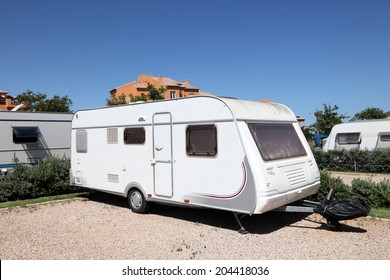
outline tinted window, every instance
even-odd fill
[[[125,128],[124,133],[124,143],[127,144],[144,144],[145,142],[145,132],[144,128]]]
[[[215,125],[192,125],[187,127],[186,134],[186,146],[187,154],[193,156],[215,156],[217,153],[217,131]]]
[[[360,135],[360,133],[338,133],[336,137],[336,142],[340,145],[356,144],[360,144],[361,140]]]
[[[385,142],[386,142],[390,141],[390,134],[383,134],[381,135],[380,136],[380,141]]]
[[[38,140],[39,135],[39,131],[38,127],[13,127],[13,141],[15,144],[32,143],[36,143]]]
[[[249,128],[258,148],[263,159],[267,161],[289,158],[297,157],[306,155],[306,152],[292,124],[271,124],[251,123],[248,124]]]
[[[379,149],[383,149],[390,148],[390,133],[386,132],[385,133],[381,133],[377,142],[376,148]]]

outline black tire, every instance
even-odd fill
[[[136,189],[132,189],[129,193],[128,198],[129,207],[133,212],[141,214],[145,213],[149,211],[149,204],[145,199],[144,195],[143,194],[140,190]]]

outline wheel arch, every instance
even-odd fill
[[[128,183],[125,189],[124,194],[125,197],[128,197],[131,190],[133,189],[137,189],[141,191],[145,198],[145,200],[148,200],[148,197],[143,187],[137,182],[132,182]]]

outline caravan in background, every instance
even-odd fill
[[[381,119],[377,120],[370,120],[356,121],[338,124],[333,127],[329,136],[324,142],[323,149],[325,151],[336,149],[344,149],[348,150],[356,148],[362,150],[366,150],[371,151],[375,149],[381,149],[390,148],[390,119]]]
[[[73,114],[65,113],[48,113],[26,112],[0,111],[0,170],[2,174],[5,173],[15,165],[15,159],[21,163],[30,164],[36,164],[42,159],[48,156],[63,156],[70,157],[70,145],[71,123]]]

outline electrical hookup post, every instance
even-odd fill
[[[385,278],[390,272],[390,260],[374,260],[365,261],[361,260],[157,260],[124,260],[116,261],[110,260],[88,261],[40,261],[29,261],[7,260],[1,262],[1,280],[27,279],[31,280],[76,279],[113,280],[138,279],[143,280],[151,279],[155,280],[162,279],[197,279],[201,280],[218,279],[270,279],[329,280],[329,278],[340,279],[351,279],[355,280],[380,279]],[[298,251],[300,243],[296,245]]]

